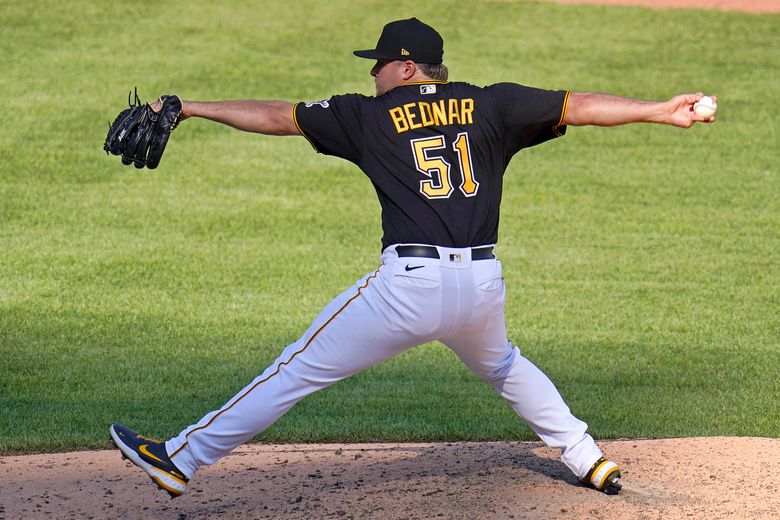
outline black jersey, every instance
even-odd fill
[[[375,188],[382,208],[383,248],[395,243],[416,243],[455,247],[468,247],[497,243],[503,174],[513,155],[520,150],[565,134],[563,123],[569,92],[541,90],[507,82],[480,88],[465,82],[430,82],[403,85],[375,98],[351,93],[315,103],[297,104],[294,109],[296,125],[318,152],[340,157],[355,163],[369,177]]]

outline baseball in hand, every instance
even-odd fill
[[[693,109],[695,114],[699,116],[707,118],[712,117],[715,113],[717,109],[717,104],[712,97],[704,96],[701,100],[694,104]]]

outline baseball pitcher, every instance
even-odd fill
[[[548,377],[521,354],[508,338],[504,317],[505,292],[501,263],[495,255],[503,177],[508,164],[518,151],[564,136],[569,126],[591,125],[612,126],[638,122],[653,122],[688,128],[697,122],[710,123],[716,119],[695,115],[693,105],[703,97],[702,93],[678,95],[666,101],[642,101],[603,94],[544,90],[506,82],[482,87],[463,82],[449,82],[441,36],[431,27],[414,18],[387,23],[374,49],[355,51],[354,55],[376,61],[371,70],[377,93],[372,97],[349,93],[310,103],[250,100],[202,103],[166,96],[148,107],[147,114],[136,118],[165,122],[164,135],[186,118],[201,117],[252,133],[303,136],[317,152],[340,157],[355,164],[373,183],[383,212],[381,264],[330,302],[298,340],[287,346],[265,371],[223,405],[165,442],[151,440],[118,423],[110,426],[110,436],[120,451],[174,497],[180,495],[201,466],[213,463],[270,426],[303,397],[416,346],[436,339],[450,348],[477,376],[490,383],[548,446],[560,449],[562,462],[586,485],[613,495],[621,489],[619,466],[604,457],[582,421],[573,415]],[[123,152],[123,145],[108,141],[123,133],[115,128],[107,140],[106,149],[141,168],[148,162],[143,138],[131,138],[133,152]]]

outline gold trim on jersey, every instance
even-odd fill
[[[302,129],[299,124],[297,117],[297,107],[300,103],[299,101],[293,105],[292,110],[292,116],[294,124],[301,135],[306,138],[306,139],[314,149],[315,151],[319,152],[319,151],[312,140]]]
[[[405,83],[404,82],[401,86],[415,85],[428,84],[447,84],[450,82],[438,80],[429,80],[427,81],[417,81]]]
[[[565,120],[568,108],[568,104],[572,91],[566,91],[561,112],[561,115],[558,124],[553,127],[552,129],[556,136],[560,137],[564,135],[559,128],[564,125]]]

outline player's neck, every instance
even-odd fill
[[[411,84],[423,83],[425,82],[434,81],[433,79],[423,73],[418,69],[411,77],[403,81],[400,86]]]

